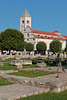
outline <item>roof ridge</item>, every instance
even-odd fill
[[[31,30],[34,31],[38,31],[43,32],[47,32],[47,31],[35,30]],[[48,32],[51,33],[53,32]]]
[[[57,36],[58,35],[52,32],[40,31],[36,30],[32,30],[33,33],[37,33],[44,34],[53,35]]]

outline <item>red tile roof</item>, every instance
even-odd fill
[[[55,38],[56,40],[60,40],[65,41],[65,39],[61,38]]]
[[[66,40],[60,37],[61,38],[57,38],[47,37],[35,35],[36,38],[43,39],[49,39],[56,40],[60,40],[64,41]]]
[[[63,34],[62,37],[65,37],[63,38],[67,39],[67,36],[63,36]]]
[[[60,32],[56,30],[54,31],[52,32],[54,33],[60,33]]]
[[[52,35],[56,36],[58,35],[53,32],[48,32],[35,30],[32,30],[33,33],[37,33],[41,34]]]

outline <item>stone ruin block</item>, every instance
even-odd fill
[[[23,60],[23,65],[32,65],[32,61],[30,60]]]
[[[6,57],[0,57],[1,62],[2,61],[6,59]]]
[[[43,63],[38,63],[37,62],[36,67],[42,68],[46,67],[46,63],[42,62]]]
[[[22,65],[16,65],[17,70],[18,69],[22,69]]]
[[[10,63],[10,65],[22,65],[23,63],[23,61],[21,60],[12,60]]]
[[[10,65],[32,65],[32,61],[30,60],[12,60],[10,63]]]
[[[17,60],[20,60],[22,58],[19,56],[15,56],[16,61]]]

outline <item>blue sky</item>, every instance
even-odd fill
[[[0,32],[1,32],[8,28],[11,28],[15,29],[20,30],[20,16],[21,16],[25,9],[25,7],[28,11],[32,18],[32,29],[44,31],[53,32],[55,30],[59,30],[57,31],[61,32],[62,35],[66,35],[67,37],[67,0],[0,0]]]

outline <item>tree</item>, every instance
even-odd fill
[[[24,49],[24,35],[19,31],[15,29],[8,29],[3,32],[1,32],[0,37],[0,43],[1,47],[0,48],[3,50],[20,50],[20,51]]]
[[[34,45],[30,43],[26,43],[25,49],[27,50],[25,51],[33,51],[34,47]]]
[[[42,53],[46,51],[47,47],[45,42],[41,42],[41,41],[37,43],[36,48],[38,52]]]
[[[51,42],[50,45],[50,50],[55,53],[56,51],[57,53],[61,51],[62,45],[62,43],[60,41],[56,40],[55,40]]]

